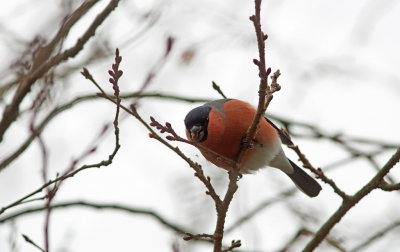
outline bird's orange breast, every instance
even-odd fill
[[[241,148],[242,141],[245,136],[248,129],[251,125],[257,110],[247,103],[239,100],[231,100],[224,103],[224,111],[219,111],[214,108],[210,111],[208,129],[208,136],[206,140],[199,144],[223,156],[233,160],[236,160]],[[262,119],[255,138],[254,141],[259,144],[261,144],[266,148],[279,138],[278,133],[266,120]],[[203,151],[201,151],[207,160],[219,167],[230,170],[230,165]],[[242,167],[246,166],[246,162],[253,156],[255,150],[249,150],[246,155],[242,163]]]

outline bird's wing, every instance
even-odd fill
[[[274,127],[277,131],[281,140],[282,143],[286,145],[293,145],[293,143],[279,128],[274,124],[273,124],[271,120],[270,120],[266,117],[264,117],[270,125]]]

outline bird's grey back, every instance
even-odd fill
[[[233,99],[218,99],[220,100],[216,100],[205,103],[204,106],[210,106],[215,109],[219,111],[220,112],[225,114],[225,111],[223,105],[226,102],[231,100]]]

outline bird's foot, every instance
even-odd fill
[[[251,141],[250,143],[244,138],[243,137],[241,144],[241,146],[250,150],[253,150],[254,149],[254,145]]]
[[[239,173],[238,172],[237,181],[238,181],[243,178],[243,174]],[[228,173],[229,175],[231,171],[228,171]]]

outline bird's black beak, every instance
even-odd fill
[[[203,139],[204,135],[204,130],[202,126],[198,125],[194,125],[190,130],[190,135],[192,139],[193,140],[197,142],[199,142]]]

